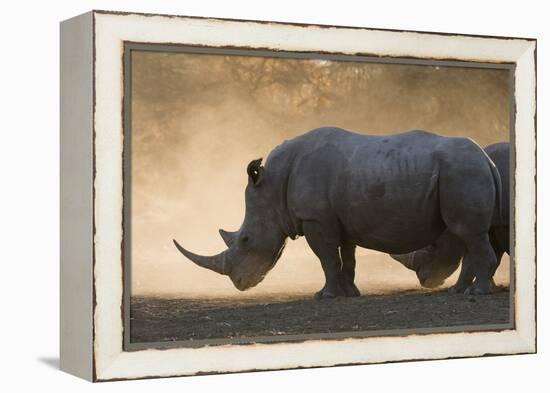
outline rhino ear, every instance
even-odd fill
[[[260,158],[250,162],[247,167],[247,173],[252,184],[257,185],[262,181],[263,177],[264,168],[265,167],[261,166],[262,158]]]

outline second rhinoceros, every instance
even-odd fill
[[[325,284],[315,297],[319,299],[341,296],[358,296],[359,292],[354,283],[356,246],[377,250],[385,253],[402,254],[417,250],[433,243],[447,229],[463,241],[467,250],[463,265],[463,281],[455,284],[458,291],[484,295],[490,291],[490,279],[496,260],[488,235],[494,212],[498,210],[501,185],[499,173],[492,162],[478,145],[469,138],[440,136],[429,132],[417,130],[385,136],[364,135],[332,127],[322,127],[284,142],[271,151],[263,167],[260,159],[252,161],[247,167],[248,183],[245,190],[246,217],[237,232],[220,231],[229,248],[214,256],[202,256],[189,251],[173,240],[178,250],[197,265],[229,277],[237,289],[245,290],[259,284],[281,255],[287,238],[305,237],[310,247],[319,259],[325,276]],[[472,286],[464,285],[476,277]]]
[[[439,239],[433,244],[419,250],[400,255],[390,255],[408,268],[415,271],[422,286],[432,288],[439,286],[457,269],[466,251],[465,247],[461,240],[450,231],[445,231]],[[510,144],[505,142],[489,145],[484,149],[496,166],[501,177],[502,191],[500,199],[502,207],[501,214],[494,214],[489,233],[490,240],[497,259],[497,264],[490,275],[493,275],[504,253],[510,253],[509,230],[510,211],[509,206],[510,196],[509,192],[510,152]]]

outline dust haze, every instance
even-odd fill
[[[246,165],[253,159],[264,157],[276,146],[285,140],[317,127],[330,125],[372,134],[394,133],[411,129],[426,129],[443,135],[468,136],[484,147],[488,144],[509,140],[509,73],[505,70],[383,64],[302,59],[132,51],[131,154],[132,295],[209,297],[214,296],[262,296],[293,292],[315,293],[325,282],[319,262],[303,238],[288,243],[283,255],[275,267],[258,286],[243,293],[235,289],[228,278],[196,266],[177,251],[172,242],[173,237],[191,251],[206,255],[218,253],[225,248],[217,229],[237,230],[244,219],[244,190],[247,182]],[[377,293],[420,288],[415,275],[384,254],[358,248],[356,284],[362,293]],[[508,260],[505,256],[496,276],[497,283],[508,283]],[[456,280],[456,272],[445,284],[450,285]]]

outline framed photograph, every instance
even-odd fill
[[[536,353],[536,39],[529,39],[174,16],[93,11],[61,23],[61,369],[89,380],[98,381],[495,355]]]

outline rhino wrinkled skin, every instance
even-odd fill
[[[467,138],[442,136],[419,130],[384,136],[364,135],[332,127],[322,127],[286,141],[271,151],[263,167],[260,159],[252,161],[247,167],[248,181],[245,191],[245,218],[239,230],[234,232],[219,231],[227,246],[226,250],[214,256],[204,256],[192,253],[173,240],[179,251],[196,264],[229,277],[237,289],[245,290],[259,284],[281,255],[287,239],[305,235],[307,243],[320,261],[325,277],[325,284],[315,297],[319,299],[341,296],[358,296],[359,292],[354,283],[356,246],[372,249],[391,254],[406,254],[432,244],[447,230],[462,241],[468,251],[463,261],[461,274],[453,291],[482,294],[490,292],[490,279],[497,262],[489,237],[493,213],[499,210],[501,189],[500,177],[493,163],[476,143]]]

